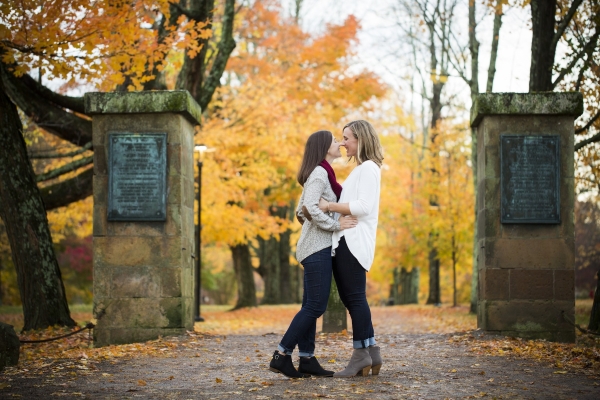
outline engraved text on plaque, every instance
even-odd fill
[[[145,133],[137,134],[125,133],[109,133],[108,172],[109,183],[108,202],[108,221],[166,221],[166,176],[167,170],[166,145],[167,133]]]
[[[555,224],[560,223],[560,192],[559,188],[560,176],[560,137],[552,135],[535,136],[511,135],[503,134],[500,141],[501,184],[501,223],[522,223]]]

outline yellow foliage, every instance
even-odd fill
[[[270,1],[258,1],[239,15],[239,26],[236,51],[229,61],[226,77],[228,82],[215,94],[208,117],[196,141],[216,150],[204,157],[202,197],[203,242],[218,242],[230,244],[246,243],[259,236],[265,238],[278,235],[290,227],[299,228],[297,222],[271,215],[270,207],[293,205],[300,195],[301,188],[296,181],[296,173],[300,163],[306,139],[312,132],[322,129],[330,130],[339,137],[343,118],[354,110],[367,111],[366,102],[373,97],[380,97],[385,89],[371,73],[365,72],[350,74],[344,57],[351,54],[351,46],[356,40],[358,24],[353,16],[340,25],[330,25],[323,34],[313,37],[302,31],[292,18],[283,17],[278,5]]]
[[[421,274],[421,298],[428,290],[428,259],[430,246],[436,246],[441,263],[441,287],[444,301],[451,301],[452,291],[452,272],[453,258],[457,271],[457,285],[460,301],[467,301],[470,293],[474,214],[474,195],[470,157],[470,133],[466,126],[456,126],[442,122],[437,130],[436,145],[416,130],[414,122],[402,112],[401,108],[395,108],[378,130],[383,133],[384,160],[375,264],[368,275],[372,281],[367,293],[371,301],[384,301],[388,297],[393,269],[403,267],[409,270],[419,267]],[[437,206],[430,205],[431,199],[437,199]]]

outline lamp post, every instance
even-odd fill
[[[198,167],[198,193],[197,197],[198,203],[198,214],[197,216],[198,230],[196,247],[197,249],[196,255],[195,274],[196,277],[195,282],[195,293],[194,316],[194,320],[198,322],[203,322],[204,318],[200,316],[201,293],[201,231],[202,227],[201,222],[201,202],[202,180],[202,169],[203,165],[202,158],[203,152],[207,150],[206,145],[196,145],[194,150],[199,152],[199,157],[197,165]]]

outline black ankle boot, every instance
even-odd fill
[[[272,359],[270,363],[269,370],[274,372],[283,374],[290,378],[307,378],[311,376],[303,373],[299,373],[295,368],[293,364],[291,355],[280,354],[279,351],[276,350],[273,355]]]
[[[329,371],[322,368],[315,356],[309,358],[307,357],[300,357],[300,361],[298,371],[301,373],[309,374],[314,376],[327,377],[332,377],[334,373],[333,371]]]

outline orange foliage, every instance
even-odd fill
[[[197,54],[200,49],[195,39],[199,37],[209,37],[211,33],[204,22],[196,23],[188,21],[183,17],[177,22],[178,26],[166,26],[168,34],[162,41],[158,40],[157,31],[149,28],[158,23],[160,16],[169,19],[169,0],[144,0],[132,2],[119,2],[108,0],[85,1],[81,0],[26,0],[18,2],[3,2],[0,6],[0,46],[2,50],[2,61],[11,67],[15,74],[19,76],[39,68],[42,74],[49,79],[59,78],[67,81],[67,85],[74,86],[79,78],[87,83],[92,83],[105,90],[112,90],[116,85],[124,82],[126,75],[131,78],[130,90],[140,90],[143,83],[154,78],[151,74],[154,66],[165,68],[165,55],[172,49],[186,49],[190,55]]]
[[[211,104],[212,110],[202,129],[198,140],[216,151],[205,156],[203,174],[203,241],[233,244],[246,243],[259,235],[266,238],[284,231],[292,221],[269,215],[269,207],[287,205],[299,198],[300,188],[295,179],[306,139],[313,131],[327,129],[339,134],[343,118],[356,109],[366,112],[365,101],[384,94],[384,88],[373,74],[367,72],[349,73],[348,62],[359,26],[355,18],[350,16],[342,25],[329,25],[320,36],[312,36],[302,31],[293,19],[284,17],[278,5],[271,1],[258,1],[240,13],[236,51],[229,61],[226,76],[227,84],[222,87]]]

